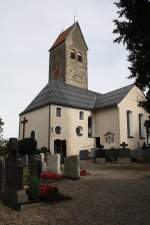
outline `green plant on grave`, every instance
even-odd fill
[[[23,184],[24,186],[29,185],[30,181],[30,172],[28,167],[24,167],[23,172]]]
[[[38,200],[38,199],[40,195],[40,182],[39,178],[35,175],[33,175],[30,180],[29,190],[28,194],[29,192],[29,198],[32,200]]]

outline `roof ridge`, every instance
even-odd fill
[[[77,23],[75,23],[73,24],[62,32],[60,33],[59,34],[56,39],[49,51],[50,51],[59,45],[63,42],[65,41],[71,30]]]
[[[101,95],[103,96],[113,92],[118,91],[122,89],[128,88],[128,87],[136,85],[133,83],[128,85],[127,85],[120,88],[115,89],[111,91],[107,92]]]

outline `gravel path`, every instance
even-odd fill
[[[150,225],[150,165],[132,164],[106,164],[106,165],[98,163],[94,164],[89,161],[84,161],[81,166],[88,169],[91,174],[76,181],[72,181],[68,180],[63,183],[58,185],[60,190],[64,193],[72,197],[72,200],[50,204],[45,204],[38,206],[30,207],[20,212],[7,208],[0,203],[0,225],[33,225],[31,224],[40,225]]]

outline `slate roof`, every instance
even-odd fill
[[[99,109],[101,108],[114,106],[118,104],[127,94],[131,89],[134,85],[130,85],[116,90],[105,94],[101,94],[93,91],[87,90],[80,88],[67,84],[66,84],[62,81],[57,81],[53,80],[47,84],[35,98],[28,106],[20,115],[29,112],[47,105],[52,104],[71,107],[73,108],[77,108],[89,110]]]
[[[108,107],[114,106],[120,103],[121,101],[128,93],[133,87],[134,85],[132,84],[127,86],[126,86],[115,90],[102,95],[97,98],[95,105],[95,109],[103,108]]]

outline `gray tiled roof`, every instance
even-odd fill
[[[109,92],[98,97],[96,101],[95,108],[96,109],[108,107],[114,106],[121,102],[121,101],[128,93],[133,87],[134,85],[132,84],[127,86],[126,86],[113,91]]]
[[[97,95],[100,96],[100,94],[87,90],[66,84],[64,82],[60,81],[56,81],[52,80],[52,81],[48,83],[29,105],[21,114],[28,112],[47,105],[50,104],[54,104],[72,107],[76,108],[87,109],[91,110],[95,108],[94,107],[97,97]]]
[[[99,108],[108,107],[115,105],[116,105],[123,99],[133,86],[134,85],[130,85],[116,90],[102,95],[102,94],[93,91],[87,90],[66,84],[64,82],[60,81],[56,81],[52,80],[54,81],[49,82],[35,98],[29,105],[21,114],[23,114],[34,110],[50,104],[53,104],[65,106],[90,110],[99,109]]]

